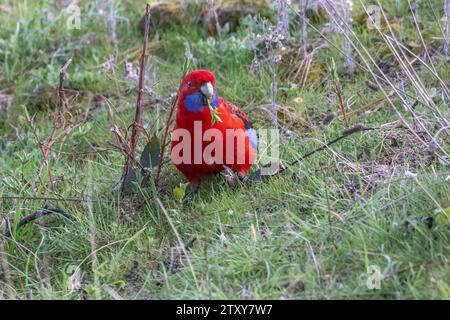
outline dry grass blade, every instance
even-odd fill
[[[386,83],[394,90],[400,100],[407,106],[407,101],[404,100],[404,97],[398,89],[388,77],[381,69],[367,49],[361,42],[349,25],[339,16],[328,16],[342,32],[345,37],[350,40],[349,32],[351,37],[356,40],[360,48],[352,41],[350,43],[361,59],[364,63],[368,72],[370,73],[385,96],[387,100],[402,121],[415,135],[418,140],[425,145],[428,144],[416,132],[411,126],[398,109],[392,100],[389,95],[381,85],[379,81],[379,76],[375,74],[370,65],[374,65],[377,70]],[[428,136],[433,137],[426,126],[422,123],[421,119],[416,116],[414,118],[417,123],[419,123]],[[437,153],[436,154],[443,162],[449,162],[446,159],[448,156],[447,152],[439,145],[440,152],[445,155],[443,156]],[[423,92],[422,88],[417,89],[424,94],[422,97],[424,102],[423,105],[427,106],[430,99],[428,95]],[[368,15],[367,7],[361,1],[361,4]],[[334,4],[327,0],[328,4],[332,6]],[[378,26],[377,28],[378,32],[382,33]],[[400,62],[407,68],[403,61]],[[387,18],[384,16],[387,23]],[[344,27],[347,31],[345,33]],[[336,20],[340,18],[340,21]]]
[[[171,218],[166,209],[161,201],[158,197],[156,197],[156,201],[163,212],[171,228],[174,233],[178,243],[179,247],[183,254],[186,259],[193,277],[195,284],[198,290],[200,290],[200,288],[198,282],[193,266],[189,257],[187,253],[186,247],[181,238]]]

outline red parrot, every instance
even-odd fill
[[[189,180],[191,189],[196,190],[201,182],[213,174],[232,171],[237,176],[241,178],[245,177],[256,156],[257,142],[256,134],[246,114],[234,105],[218,96],[215,83],[215,78],[212,72],[205,70],[197,70],[187,74],[181,81],[178,97],[176,123],[172,133],[171,150],[171,158],[176,167]]]

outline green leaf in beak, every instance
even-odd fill
[[[222,122],[221,118],[219,116],[221,113],[217,110],[219,109],[214,109],[210,104],[209,106],[211,117],[211,124],[213,125],[217,122]]]

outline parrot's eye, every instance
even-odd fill
[[[192,85],[192,84],[189,80],[187,83],[188,88],[189,87],[193,86]]]

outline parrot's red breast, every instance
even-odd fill
[[[252,127],[246,114],[237,107],[217,95],[214,75],[208,70],[197,70],[188,74],[182,79],[179,91],[175,126],[172,133],[171,152],[171,159],[174,164],[193,185],[197,185],[209,176],[222,171],[227,167],[234,172],[245,176],[255,158],[257,145],[256,133]]]

